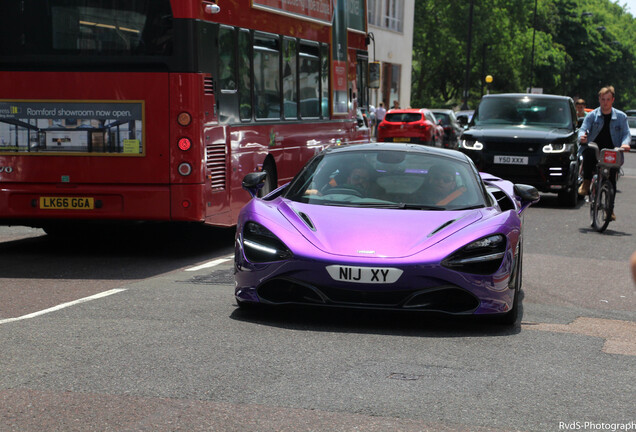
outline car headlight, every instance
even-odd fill
[[[501,265],[506,252],[506,239],[504,235],[498,234],[482,238],[471,243],[458,250],[442,261],[442,265],[451,269],[468,273],[479,274],[491,274],[497,271]]]
[[[483,144],[479,141],[477,140],[463,139],[461,141],[461,147],[470,150],[474,150],[479,151],[483,149]]]
[[[271,231],[259,224],[254,222],[247,222],[243,229],[242,243],[244,252],[246,257],[249,261],[257,263],[278,261],[288,259],[292,256],[291,252],[283,242],[274,235]]]
[[[545,145],[542,149],[544,153],[557,153],[570,152],[572,149],[573,144],[565,143],[561,143],[553,144],[555,143],[552,143]]]

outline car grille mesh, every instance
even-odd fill
[[[466,313],[472,313],[479,305],[478,299],[470,293],[454,285],[446,285],[432,288],[405,290],[378,290],[374,291],[345,289],[332,286],[316,285],[311,285],[288,279],[273,279],[260,286],[257,290],[259,297],[266,302],[274,304],[290,304],[323,305],[396,309],[403,309],[441,312],[461,314]]]

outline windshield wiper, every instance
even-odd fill
[[[483,208],[484,206],[483,204],[479,204],[479,205],[470,206],[456,209],[451,209],[454,210],[459,211],[466,210],[470,210],[474,209]]]
[[[446,210],[446,208],[442,206],[428,205],[412,203],[399,203],[397,208],[404,209],[426,210],[433,210],[437,211],[442,210]]]
[[[444,210],[447,208],[433,205],[428,205],[413,203],[372,203],[368,202],[366,203],[359,203],[360,206],[366,206],[385,209],[397,209],[430,210]]]

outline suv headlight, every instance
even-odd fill
[[[545,153],[557,153],[570,152],[572,149],[573,144],[565,143],[551,143],[546,145],[541,149]]]
[[[252,222],[247,222],[243,229],[242,244],[245,255],[248,260],[255,263],[271,262],[285,260],[291,258],[292,254],[285,244],[269,230],[258,223]]]
[[[461,141],[461,147],[466,149],[471,150],[481,151],[484,147],[482,143],[477,140],[463,139]]]
[[[442,265],[451,269],[468,273],[479,274],[492,274],[498,270],[504,258],[506,249],[506,239],[504,235],[498,234],[482,238],[471,243],[458,250],[442,261]]]

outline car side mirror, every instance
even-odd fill
[[[529,185],[523,184],[515,184],[513,189],[516,196],[520,197],[521,203],[521,207],[518,213],[521,214],[526,208],[540,200],[540,196],[538,190],[534,187]]]
[[[257,196],[258,192],[264,185],[267,176],[267,172],[254,172],[246,175],[242,182],[242,188],[249,192],[252,198],[254,198]]]

